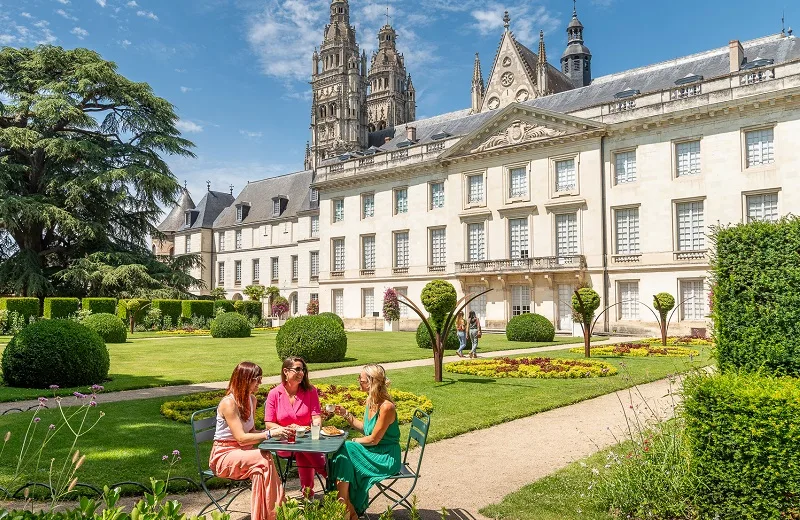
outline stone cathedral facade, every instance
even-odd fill
[[[470,305],[487,328],[501,329],[515,315],[534,311],[549,318],[560,333],[575,333],[570,303],[573,290],[580,285],[593,286],[608,309],[598,326],[606,331],[653,331],[657,324],[646,307],[657,292],[671,292],[679,303],[669,332],[681,334],[708,327],[710,226],[800,213],[800,44],[790,31],[747,41],[731,40],[704,52],[600,77],[592,76],[593,57],[576,10],[565,26],[562,54],[551,65],[542,33],[535,53],[515,38],[512,18],[506,13],[496,56],[485,70],[476,54],[472,77],[463,84],[464,110],[416,120],[416,93],[402,53],[402,31],[387,25],[380,29],[378,50],[370,57],[360,51],[347,0],[332,0],[321,46],[312,55],[311,133],[303,171],[251,182],[238,194],[208,190],[197,204],[186,192],[159,227],[166,238],[154,244],[154,253],[200,254],[204,265],[191,273],[206,283],[199,293],[221,286],[230,298],[241,299],[243,287],[254,283],[277,286],[291,302],[292,314],[304,314],[309,300],[319,300],[320,310],[338,313],[350,329],[381,329],[382,292],[390,286],[417,301],[424,285],[435,278],[452,282],[460,294],[492,289]],[[404,311],[400,327],[412,331],[418,322]]]

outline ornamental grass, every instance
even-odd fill
[[[693,357],[699,356],[699,351],[683,347],[671,346],[663,347],[659,345],[642,343],[621,343],[621,344],[597,346],[591,348],[591,355],[601,357]],[[574,348],[569,350],[572,353],[584,353],[584,348]]]
[[[444,368],[447,372],[497,378],[529,378],[552,379],[569,379],[602,377],[611,376],[617,374],[617,369],[611,364],[601,361],[570,359],[557,359],[540,357],[532,358],[511,358],[482,359],[462,361],[446,364]]]

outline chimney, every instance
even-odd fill
[[[744,52],[743,47],[739,40],[734,40],[729,42],[730,58],[730,72],[733,73],[738,72],[740,69],[744,59]]]
[[[417,139],[416,134],[416,127],[414,126],[407,126],[406,129],[406,134],[407,140],[408,140],[412,142],[416,142]]]

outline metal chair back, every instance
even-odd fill
[[[420,451],[414,472],[418,477],[426,444],[431,419],[429,414],[418,408],[416,408],[412,414],[412,420],[403,460],[404,465],[408,465],[408,456],[411,446],[412,439],[419,445]],[[408,469],[413,469],[410,465]]]
[[[200,450],[200,444],[207,442],[213,442],[216,426],[217,407],[211,407],[194,412],[191,416],[190,421],[192,428],[193,442],[195,450],[197,469],[202,481],[204,473],[208,466],[208,459],[206,458],[204,463]],[[210,417],[200,418],[210,414]]]

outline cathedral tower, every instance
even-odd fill
[[[475,56],[471,94],[472,98],[471,109],[471,113],[480,113],[485,94],[485,86],[481,68],[480,58],[477,52]]]
[[[561,58],[562,71],[572,82],[575,87],[582,87],[591,84],[591,60],[592,56],[590,50],[584,45],[583,32],[584,27],[579,20],[577,16],[576,7],[574,6],[572,18],[567,28],[568,41],[568,45]]]
[[[378,50],[372,56],[368,77],[369,93],[367,97],[367,121],[369,131],[381,130],[414,121],[416,113],[415,92],[410,76],[406,71],[403,54],[398,53],[396,46],[396,32],[387,20],[387,24],[381,28],[378,34],[379,44]]]
[[[326,26],[324,38],[319,51],[315,50],[312,60],[312,81],[311,154],[314,167],[322,160],[349,151],[365,149],[367,145],[366,116],[366,56],[360,55],[354,27],[350,25],[348,0],[332,0],[330,7],[330,23]]]

